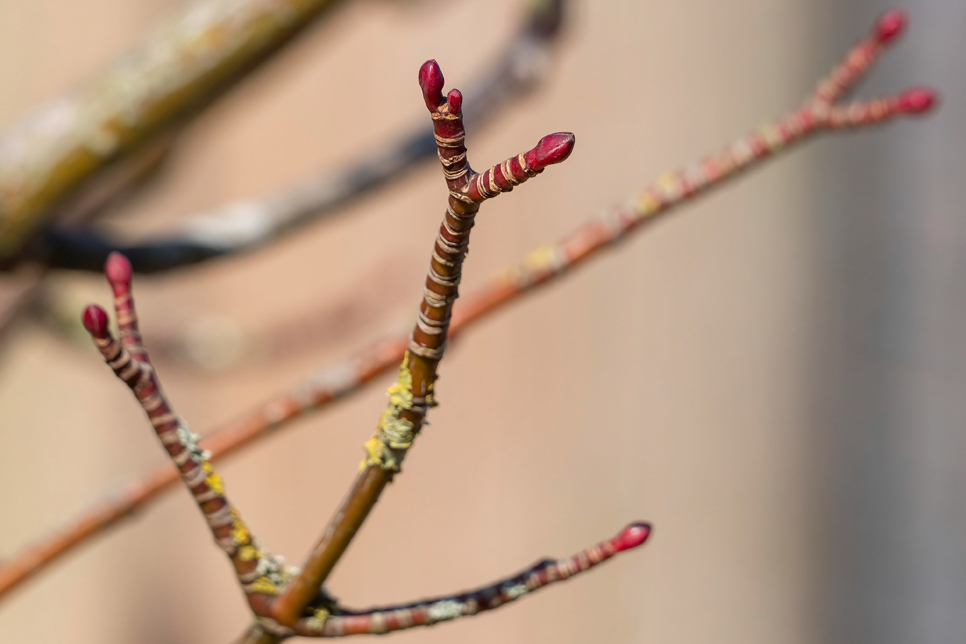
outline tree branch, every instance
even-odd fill
[[[470,616],[501,607],[548,585],[566,580],[607,560],[619,553],[642,545],[652,533],[651,525],[636,523],[628,526],[616,536],[567,558],[558,560],[544,559],[518,574],[477,589],[396,606],[373,608],[357,611],[337,606],[330,616],[324,613],[300,620],[295,629],[297,634],[304,637],[334,637],[379,634],[421,626],[431,626],[442,622]]]
[[[420,68],[419,81],[425,102],[432,116],[439,157],[450,195],[448,208],[437,235],[419,311],[400,370],[399,380],[389,391],[389,407],[382,413],[376,432],[366,445],[367,456],[355,485],[301,569],[276,599],[272,612],[277,621],[287,626],[295,626],[388,484],[400,469],[403,458],[420,430],[428,408],[434,406],[433,389],[439,364],[444,354],[448,328],[471,232],[480,203],[529,180],[550,165],[564,161],[573,152],[574,136],[566,132],[546,136],[531,150],[512,158],[482,174],[474,173],[468,162],[462,113],[463,95],[455,88],[444,98],[441,92],[445,80],[436,61],[429,61]]]
[[[934,94],[928,89],[911,90],[889,99],[856,103],[845,111],[829,102],[855,83],[901,32],[904,22],[901,13],[891,12],[878,23],[875,33],[858,44],[800,109],[735,142],[719,155],[707,159],[689,169],[664,175],[638,196],[631,198],[626,205],[582,226],[558,243],[533,250],[519,265],[506,270],[454,310],[449,327],[450,339],[490,314],[627,238],[640,225],[697,197],[742,172],[822,132],[832,129],[857,129],[881,123],[896,116],[923,113],[934,104]],[[378,341],[357,355],[308,378],[294,390],[277,396],[235,422],[206,436],[200,444],[216,458],[228,455],[285,426],[290,421],[351,394],[400,363],[409,341],[405,335]],[[159,469],[111,494],[56,533],[28,547],[0,565],[0,597],[78,545],[99,534],[150,501],[177,480],[177,473],[168,468]]]
[[[431,128],[421,128],[392,144],[381,146],[374,156],[370,153],[343,170],[313,180],[260,200],[249,200],[228,205],[217,211],[195,215],[187,222],[182,231],[169,236],[132,244],[125,244],[94,228],[58,227],[46,230],[39,256],[50,267],[98,271],[111,251],[119,251],[130,259],[137,273],[156,273],[253,250],[273,242],[286,233],[318,221],[371,192],[401,178],[435,155],[436,145]],[[531,0],[521,28],[470,92],[473,108],[466,111],[466,120],[474,125],[492,118],[498,110],[532,92],[547,75],[549,58],[562,26],[566,4],[564,0]]]
[[[210,0],[191,5],[184,13],[151,36],[144,45],[77,90],[37,110],[4,135],[0,143],[0,264],[11,264],[28,241],[60,203],[119,159],[177,122],[190,116],[284,45],[326,9],[335,4],[335,0]]]
[[[83,322],[99,351],[117,376],[131,389],[155,430],[157,436],[208,523],[215,541],[231,560],[237,577],[255,614],[263,613],[269,599],[290,576],[282,560],[263,550],[225,494],[222,480],[210,465],[210,455],[197,444],[198,437],[190,432],[182,419],[176,414],[164,393],[143,344],[131,291],[131,265],[121,254],[111,254],[104,269],[115,296],[114,304],[120,333],[120,343],[111,335],[107,313],[100,306],[92,305],[84,311]]]

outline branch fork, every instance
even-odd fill
[[[388,391],[389,405],[381,415],[373,436],[365,445],[365,457],[357,481],[301,570],[275,601],[274,616],[280,623],[296,628],[313,598],[376,503],[382,491],[400,469],[404,457],[422,426],[428,409],[436,403],[433,390],[439,363],[444,355],[453,305],[458,296],[462,267],[468,248],[470,233],[481,203],[527,181],[550,165],[564,161],[572,151],[575,141],[573,134],[557,133],[543,138],[536,147],[480,174],[473,171],[468,161],[462,112],[463,96],[456,88],[443,97],[444,78],[437,61],[429,60],[419,69],[418,78],[424,101],[432,118],[438,155],[449,194],[448,206],[436,238],[416,322],[403,357],[397,382]]]
[[[359,479],[301,569],[286,567],[283,560],[266,552],[225,495],[224,485],[210,463],[211,453],[202,448],[166,398],[143,343],[131,291],[132,265],[121,253],[111,253],[104,270],[114,294],[114,306],[120,333],[120,342],[110,333],[108,314],[95,304],[84,310],[83,323],[106,362],[133,392],[210,527],[214,540],[230,558],[255,620],[244,642],[277,642],[292,636],[321,637],[382,633],[417,626],[427,626],[496,608],[542,587],[584,571],[625,550],[642,545],[651,532],[648,524],[633,524],[611,539],[562,561],[545,560],[515,576],[477,590],[398,606],[355,611],[339,606],[322,585],[385,488],[397,472],[423,423],[428,409],[435,405],[433,386],[443,354],[471,230],[481,203],[516,187],[569,156],[575,143],[572,133],[556,133],[543,138],[536,147],[477,174],[468,163],[462,114],[462,95],[457,89],[442,97],[443,75],[434,60],[420,68],[419,82],[433,121],[434,133],[450,199],[435,242],[417,320],[395,384],[388,391],[389,402],[367,447]]]

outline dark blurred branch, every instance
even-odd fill
[[[400,179],[426,161],[435,158],[436,146],[431,128],[421,127],[392,144],[379,147],[374,155],[368,146],[367,153],[348,167],[262,199],[234,203],[216,211],[193,216],[179,233],[143,242],[126,244],[95,228],[56,227],[48,228],[34,252],[39,260],[52,267],[99,272],[109,252],[119,251],[129,258],[137,273],[161,272],[251,250],[271,243],[287,232],[306,226],[332,214],[370,192]],[[561,32],[565,11],[566,0],[532,0],[518,32],[468,93],[472,104],[466,111],[466,120],[472,125],[481,124],[532,91],[546,78],[555,44]]]

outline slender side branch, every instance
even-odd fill
[[[636,523],[628,526],[615,537],[567,558],[558,560],[544,559],[518,574],[481,588],[452,595],[423,600],[407,604],[356,611],[337,606],[329,616],[324,614],[300,620],[295,630],[302,637],[338,637],[354,635],[381,634],[421,626],[430,626],[443,622],[474,615],[503,606],[553,583],[564,581],[609,559],[619,553],[642,545],[652,533],[651,525]]]
[[[151,36],[141,48],[118,61],[112,68],[71,94],[62,97],[35,112],[0,139],[0,263],[10,263],[56,206],[119,158],[178,121],[189,116],[242,77],[296,35],[336,0],[210,0],[192,4],[184,13]]]
[[[83,322],[105,360],[119,378],[127,384],[144,410],[159,439],[206,519],[217,544],[229,556],[239,580],[256,615],[263,612],[268,599],[291,575],[281,560],[264,551],[225,495],[222,480],[210,465],[210,454],[197,445],[198,437],[190,432],[184,422],[174,411],[163,391],[143,344],[131,291],[131,265],[121,254],[111,254],[104,270],[115,296],[114,304],[120,333],[120,343],[110,334],[108,316],[101,307],[92,304],[84,311]]]
[[[129,257],[137,273],[162,272],[213,259],[250,251],[272,242],[288,232],[320,220],[368,193],[401,178],[435,156],[436,144],[431,128],[421,128],[392,144],[380,146],[374,155],[371,150],[347,169],[321,177],[260,200],[249,200],[231,204],[217,211],[193,216],[181,231],[165,237],[132,244],[124,244],[95,228],[59,227],[45,230],[43,242],[35,252],[50,267],[99,271],[108,253],[118,251]],[[546,78],[551,54],[560,33],[565,13],[566,0],[530,0],[523,24],[502,53],[494,57],[492,65],[473,86],[471,108],[466,110],[466,121],[474,125],[492,118],[499,109],[528,95]]]
[[[927,112],[935,103],[935,94],[929,89],[913,89],[888,99],[855,103],[844,109],[829,102],[855,83],[902,31],[906,20],[901,12],[890,12],[879,21],[874,34],[857,45],[800,109],[732,144],[722,154],[707,159],[689,169],[664,175],[642,193],[600,219],[591,220],[558,243],[535,249],[517,266],[505,270],[474,295],[455,308],[448,328],[450,338],[541,285],[549,283],[579,264],[622,241],[645,222],[699,196],[745,170],[750,169],[823,131],[860,129],[887,121],[893,117]],[[309,377],[295,390],[283,393],[233,423],[208,435],[200,444],[216,458],[228,455],[285,426],[289,422],[349,395],[399,364],[406,351],[408,337],[404,335],[379,341],[352,358]],[[73,548],[106,530],[158,495],[177,480],[176,471],[162,468],[111,494],[56,533],[26,548],[0,566],[0,597]]]
[[[437,236],[424,288],[424,295],[400,370],[398,382],[388,390],[389,406],[382,414],[374,435],[365,446],[367,455],[355,485],[299,573],[278,596],[273,609],[274,619],[287,626],[295,626],[379,498],[382,491],[400,469],[404,457],[421,428],[427,410],[434,405],[433,388],[439,363],[443,357],[453,304],[457,298],[463,263],[480,202],[525,182],[551,165],[564,161],[572,151],[575,140],[571,133],[556,133],[543,138],[535,148],[479,175],[473,172],[468,162],[462,113],[463,95],[455,89],[443,98],[444,76],[435,61],[428,61],[419,70],[419,82],[426,105],[432,116],[439,157],[449,193],[449,204]],[[485,177],[490,192],[479,193],[480,177]]]

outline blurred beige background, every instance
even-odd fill
[[[943,89],[946,103],[938,117],[815,142],[675,215],[556,284],[492,317],[455,343],[444,364],[432,423],[327,586],[349,605],[394,602],[476,586],[548,556],[568,555],[641,518],[655,524],[650,544],[583,577],[482,617],[390,636],[401,642],[813,643],[962,641],[966,584],[962,386],[966,377],[963,313],[963,84],[954,71],[963,59],[966,7],[953,0],[910,0],[912,31],[861,90],[866,96],[927,82]],[[559,237],[671,167],[682,165],[794,106],[887,5],[876,1],[788,0],[599,0],[577,2],[555,72],[539,94],[468,137],[474,164],[482,167],[528,147],[548,131],[573,130],[579,142],[571,160],[487,208],[478,223],[464,279],[464,293],[535,246]],[[349,3],[190,127],[164,177],[125,210],[117,225],[127,231],[163,230],[183,215],[268,192],[338,165],[426,115],[414,80],[420,62],[435,56],[452,86],[463,84],[511,32],[519,0],[369,0]],[[405,182],[256,254],[136,282],[146,339],[211,318],[257,335],[278,320],[313,319],[325,332],[275,360],[253,359],[231,370],[208,372],[174,360],[157,365],[170,396],[194,430],[203,433],[412,318],[445,194],[438,169],[429,163]],[[185,491],[179,489],[107,537],[82,549],[0,604],[0,642],[73,643],[229,643],[248,621],[241,594]],[[76,511],[97,493],[164,459],[138,406],[93,351],[29,324],[19,331],[0,365],[0,558]],[[234,500],[271,549],[299,561],[348,487],[383,400],[388,376],[352,399],[307,419],[220,466]],[[6,123],[101,67],[179,6],[178,0],[0,0],[0,122]],[[53,286],[66,301],[109,303],[107,285],[97,276],[59,274]],[[355,288],[376,294],[352,323],[339,323],[337,303]]]

